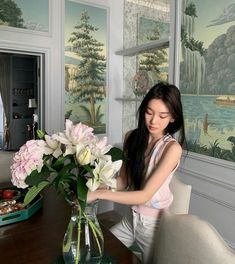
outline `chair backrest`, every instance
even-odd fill
[[[169,209],[172,212],[176,214],[187,214],[189,210],[190,201],[191,193],[192,186],[184,183],[179,179],[176,172],[174,175],[170,184],[170,188],[173,194],[174,199]]]
[[[11,174],[10,167],[11,166],[13,162],[13,158],[15,154],[15,152],[7,151],[0,151],[0,183],[6,182],[10,182],[11,178]]]
[[[155,258],[153,263],[162,264],[231,264],[235,263],[235,252],[230,248],[212,225],[196,216],[188,214],[182,215],[177,215],[165,210],[162,216],[160,229],[157,244],[156,242]]]

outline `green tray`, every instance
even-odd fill
[[[39,210],[42,206],[42,195],[38,195],[32,202],[30,206],[28,208],[17,211],[11,213],[5,214],[0,216],[0,226],[1,226],[17,222],[28,219],[29,218]]]

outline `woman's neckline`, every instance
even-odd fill
[[[150,138],[148,144],[153,144],[154,145],[160,140],[166,136],[168,134],[164,134],[166,135],[163,135],[159,137],[155,138],[151,136],[150,136],[152,139],[150,143]]]
[[[158,142],[160,141],[168,135],[169,134],[164,134],[166,135],[161,135],[163,136],[159,138],[151,141],[151,142],[148,143],[149,146],[149,144],[153,145],[151,146],[149,151],[148,152],[144,157],[145,157],[145,159],[149,157],[153,152]]]

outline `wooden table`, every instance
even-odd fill
[[[0,227],[0,263],[15,264],[53,264],[56,259],[62,254],[62,245],[63,237],[67,227],[70,215],[70,208],[63,198],[57,195],[53,189],[49,189],[44,192],[43,197],[43,204],[42,208],[27,220],[12,224]],[[136,264],[141,263],[136,256],[117,239],[101,222],[101,226],[104,234],[105,245],[104,246],[106,254],[116,260],[116,263],[125,264]]]

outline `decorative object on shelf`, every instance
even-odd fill
[[[97,201],[86,205],[84,211],[82,211],[77,200],[71,204],[72,208],[71,218],[64,237],[63,246],[63,256],[65,263],[101,263],[102,258],[103,254],[104,242],[103,234],[101,229],[96,215],[97,209]]]
[[[17,119],[21,118],[20,114],[17,112],[13,112],[13,119]]]
[[[145,95],[149,88],[150,83],[150,79],[147,71],[141,70],[135,74],[135,75],[132,82],[132,88],[134,93],[137,97]]]
[[[28,108],[37,108],[36,99],[34,98],[30,98],[28,101]]]
[[[24,199],[24,206],[28,204],[44,189],[53,185],[58,193],[62,194],[67,201],[71,201],[77,205],[79,209],[79,214],[89,220],[89,224],[93,227],[92,232],[97,238],[98,230],[93,224],[92,217],[86,212],[87,198],[87,192],[96,190],[101,185],[105,185],[115,190],[116,184],[115,174],[120,169],[122,162],[122,150],[107,144],[107,137],[99,138],[93,134],[93,128],[87,126],[81,123],[73,124],[68,118],[65,123],[66,128],[64,132],[56,133],[50,136],[39,130],[37,134],[40,139],[27,141],[14,156],[14,161],[11,167],[12,177],[12,183],[19,188],[29,188]],[[82,232],[78,232],[77,242],[76,246],[77,250],[74,257],[74,262],[69,262],[70,264],[75,263],[81,263],[80,246]],[[101,234],[97,241],[100,243]],[[98,249],[103,246],[97,244]],[[102,249],[99,254],[102,254]]]
[[[37,112],[36,108],[37,110],[37,106],[36,99],[34,98],[30,98],[28,101],[28,108],[33,108],[34,110],[33,119],[32,130],[31,128],[32,135],[31,139],[36,139],[37,135],[37,131],[36,133],[38,126],[38,117]]]
[[[19,106],[17,102],[17,100],[13,100],[13,107],[15,107]]]

